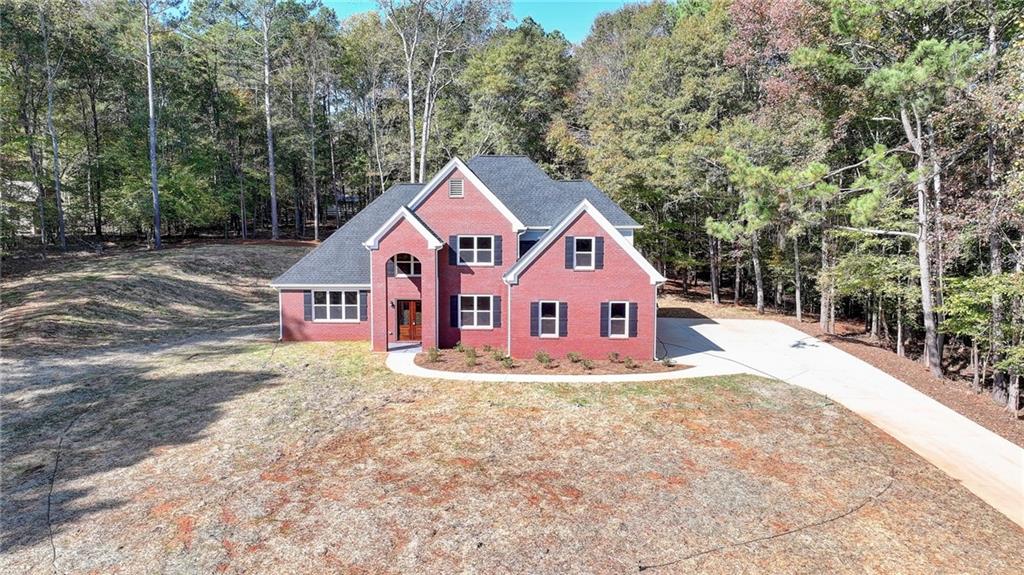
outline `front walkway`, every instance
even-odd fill
[[[743,372],[779,379],[826,396],[856,413],[893,437],[962,484],[973,493],[1024,528],[1024,449],[983,427],[882,371],[834,347],[779,322],[763,320],[695,320],[660,318],[658,322],[659,353],[669,353],[678,362],[696,366],[684,374],[688,376]]]

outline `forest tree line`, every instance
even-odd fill
[[[935,375],[956,370],[1013,412],[1021,408],[1020,374],[1024,369],[1024,151],[1024,0],[687,0],[630,5],[600,16],[579,46],[529,20],[513,22],[505,0],[381,0],[379,9],[342,20],[316,0],[134,0],[2,0],[2,70],[0,96],[4,203],[0,223],[5,250],[40,242],[61,247],[105,238],[218,233],[231,237],[321,238],[396,181],[423,181],[455,154],[466,159],[480,153],[526,154],[559,178],[589,178],[644,224],[636,242],[661,269],[689,286],[706,281],[713,302],[748,297],[760,311],[770,306],[801,317],[812,312],[830,333],[838,316],[862,320],[870,334],[900,354],[918,356]]]

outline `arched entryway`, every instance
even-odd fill
[[[417,342],[422,340],[423,320],[423,307],[420,290],[419,279],[422,275],[422,264],[420,260],[411,254],[402,252],[394,255],[387,261],[387,272],[390,285],[393,278],[403,286],[389,285],[389,289],[394,287],[397,297],[394,301],[395,317],[394,329],[395,339],[399,342]]]

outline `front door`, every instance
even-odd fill
[[[421,337],[422,312],[419,300],[398,300],[398,341],[419,341]]]

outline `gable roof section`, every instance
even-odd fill
[[[428,247],[436,250],[441,248],[444,244],[429,228],[424,222],[410,211],[409,208],[403,205],[370,236],[363,244],[367,249],[374,250],[378,249],[381,239],[388,233],[402,220],[409,222],[418,233],[426,240]]]
[[[633,259],[650,277],[651,284],[659,284],[665,282],[666,278],[660,274],[589,200],[584,199],[564,216],[558,224],[554,226],[502,276],[506,283],[512,285],[518,283],[519,278],[538,257],[561,236],[580,215],[587,213],[607,232],[609,237]]]
[[[616,228],[637,228],[642,227],[615,202],[588,181],[569,180],[561,181],[552,179],[535,163],[525,156],[478,155],[469,161],[468,165],[479,178],[527,227],[548,228],[558,224],[558,216],[574,208],[583,200],[587,200],[605,216]]]
[[[351,286],[370,286],[370,252],[363,246],[363,242],[419,192],[422,186],[418,184],[395,184],[359,212],[340,228],[286,271],[272,281],[270,285],[277,288],[344,285]]]
[[[471,169],[459,157],[454,157],[441,169],[435,175],[408,204],[409,208],[415,211],[440,184],[446,178],[457,168],[498,210],[504,216],[511,222],[514,231],[520,231],[527,228],[515,214]]]

